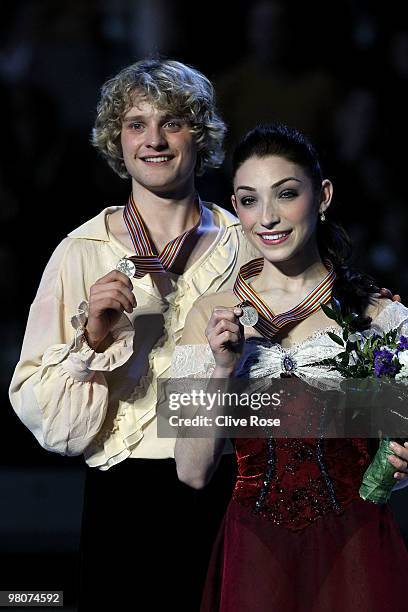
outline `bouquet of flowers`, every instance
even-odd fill
[[[399,336],[397,330],[392,330],[381,335],[357,331],[359,315],[353,313],[343,318],[339,302],[333,297],[330,307],[326,305],[321,306],[326,315],[341,327],[341,335],[328,331],[330,338],[344,348],[336,357],[324,360],[323,364],[328,365],[337,370],[346,379],[367,379],[367,383],[375,383],[364,387],[361,383],[358,387],[361,396],[364,392],[367,401],[367,389],[372,388],[378,391],[380,382],[389,386],[392,382],[394,394],[406,410],[408,406],[405,393],[395,395],[395,387],[401,387],[393,382],[403,382],[408,387],[408,337]],[[362,498],[377,503],[385,503],[390,499],[392,489],[396,482],[394,476],[396,469],[388,460],[388,456],[393,453],[390,447],[390,439],[387,435],[380,438],[379,448],[373,460],[365,473],[359,492]],[[390,401],[383,408],[396,415],[399,420],[401,434],[408,436],[408,416],[390,409]]]

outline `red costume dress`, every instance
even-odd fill
[[[235,448],[238,465],[238,476],[234,492],[214,547],[201,608],[202,612],[339,612],[385,612],[404,608],[403,592],[408,579],[408,554],[388,505],[378,505],[361,500],[358,493],[363,474],[370,461],[366,440],[346,439],[313,440],[309,439],[236,439]]]

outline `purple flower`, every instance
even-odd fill
[[[404,336],[400,336],[399,342],[397,346],[397,349],[400,350],[404,350],[408,349],[408,338]]]
[[[375,349],[373,354],[374,358],[374,366],[375,376],[378,377],[384,376],[395,377],[398,370],[398,364],[393,363],[394,353],[385,348],[380,349]]]

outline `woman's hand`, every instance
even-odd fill
[[[396,442],[391,442],[390,445],[392,450],[396,456],[392,455],[388,455],[388,459],[392,464],[398,470],[394,475],[395,478],[399,480],[405,480],[408,476],[408,442],[404,442],[404,447]]]
[[[107,336],[119,319],[124,311],[131,313],[137,304],[136,299],[133,293],[133,286],[131,280],[124,274],[117,270],[113,270],[99,279],[91,286],[88,309],[89,310],[88,321],[86,327],[86,336],[88,344],[95,350]]]
[[[216,364],[216,374],[220,377],[232,375],[238,363],[242,353],[244,341],[243,327],[237,318],[243,314],[242,308],[238,307],[215,307],[213,311],[205,333],[210,346],[213,353]]]

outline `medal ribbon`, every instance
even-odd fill
[[[336,276],[333,266],[329,260],[324,260],[328,273],[316,287],[305,297],[303,301],[289,311],[276,315],[271,310],[268,306],[247,282],[249,278],[259,275],[263,267],[264,258],[257,258],[242,266],[236,279],[233,289],[234,293],[241,301],[251,305],[256,309],[259,315],[258,321],[253,327],[265,337],[271,339],[283,328],[287,325],[295,321],[299,321],[304,319],[311,315],[319,309],[322,302],[324,304],[330,301],[332,295],[332,291]]]
[[[203,209],[201,201],[199,197],[197,197],[200,215],[198,222],[194,227],[167,243],[159,255],[152,242],[145,224],[138,210],[133,198],[132,193],[123,211],[124,220],[134,247],[136,255],[128,258],[134,263],[136,267],[135,278],[141,278],[149,273],[154,273],[163,274],[167,271],[175,271],[177,268],[177,273],[181,274],[183,270],[181,263],[186,254],[191,252],[197,242],[199,235],[197,230],[202,221]]]

